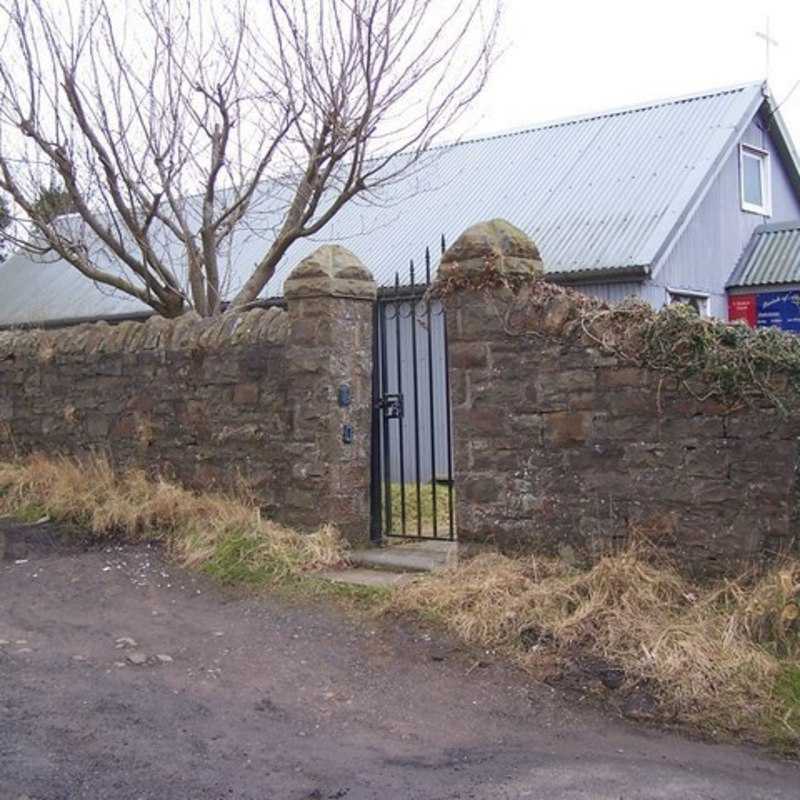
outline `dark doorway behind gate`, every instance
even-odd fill
[[[452,540],[455,536],[452,427],[445,312],[441,302],[426,296],[431,278],[431,257],[427,249],[423,270],[417,271],[412,261],[406,284],[397,273],[394,286],[379,290],[374,329],[372,492],[372,540],[379,541],[383,536]]]

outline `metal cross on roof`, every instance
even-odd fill
[[[770,36],[770,18],[766,17],[766,27],[764,32],[758,31],[754,34],[759,38],[763,39],[765,43],[765,78],[769,81],[770,71],[770,62],[771,48],[779,45],[778,41]]]

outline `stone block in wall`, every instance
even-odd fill
[[[591,439],[593,443],[608,442],[627,442],[650,443],[661,441],[661,419],[654,415],[636,417],[612,416],[606,411],[599,411],[595,408],[592,412],[592,432]]]
[[[594,397],[595,379],[594,370],[589,368],[577,369],[542,369],[541,360],[538,368],[535,372],[528,372],[527,380],[535,385],[536,389],[537,408],[541,411],[554,411],[565,410],[575,407],[575,400],[579,397],[582,408],[587,396]]]
[[[255,383],[239,383],[234,386],[233,395],[233,403],[242,406],[254,406],[258,404],[259,398],[259,385]]]
[[[715,440],[725,438],[726,431],[724,418],[720,416],[708,416],[700,415],[688,417],[666,413],[658,417],[661,437],[666,440]]]
[[[488,367],[488,346],[479,342],[468,341],[466,342],[457,342],[450,346],[449,351],[449,356],[450,362],[454,367],[463,369],[484,368]]]
[[[702,447],[684,447],[684,458],[681,467],[683,474],[693,478],[707,478],[725,480],[730,479],[730,468],[733,455],[730,447],[724,446],[724,440],[719,440]]]
[[[501,330],[503,326],[501,318],[496,308],[487,305],[484,297],[479,293],[467,291],[459,295],[460,302],[458,307],[454,307],[449,316],[457,335],[456,341],[466,342],[471,341],[487,342],[487,334],[492,330]]]
[[[477,503],[487,503],[495,501],[500,497],[501,488],[498,479],[491,474],[486,474],[482,475],[475,475],[464,480],[459,486],[459,492],[463,494],[466,500]]]
[[[240,379],[240,368],[238,363],[225,354],[219,353],[207,353],[203,361],[202,382],[209,384],[236,384]]]
[[[469,404],[474,411],[487,407],[495,408],[499,406],[505,408],[508,415],[525,414],[540,408],[536,386],[523,380],[517,380],[512,377],[504,376],[494,369],[490,372],[478,371],[470,371],[468,380]]]
[[[457,406],[465,404],[468,398],[467,387],[467,374],[465,370],[451,371],[450,389],[451,395],[451,402],[453,406]]]
[[[112,421],[110,417],[104,414],[96,413],[91,413],[86,416],[84,424],[85,430],[88,437],[93,440],[104,440],[108,435],[112,426]]]
[[[747,409],[740,413],[728,416],[724,420],[724,432],[726,437],[733,439],[759,440],[768,439],[789,439],[800,434],[800,427],[797,422],[786,418],[779,410],[772,408]]]
[[[543,414],[539,413],[521,413],[513,415],[509,421],[509,428],[511,436],[518,440],[525,441],[530,448],[534,448],[541,447],[544,443],[544,435],[546,427]]]
[[[605,446],[616,447],[615,455],[619,455],[620,462],[626,471],[634,472],[657,469],[682,470],[686,462],[687,454],[691,451],[685,444],[681,443],[661,441],[627,441],[620,443],[613,443]]]
[[[637,387],[618,387],[599,391],[595,395],[595,404],[597,408],[607,411],[613,416],[629,418],[638,417],[652,418],[659,416],[659,405],[657,396],[653,393],[644,391]]]
[[[557,411],[543,414],[545,443],[557,447],[563,447],[583,445],[591,436],[593,413],[586,411]]]
[[[607,366],[597,370],[596,375],[597,385],[599,389],[611,388],[628,387],[641,388],[647,386],[651,383],[651,377],[646,370],[636,367]]]
[[[481,406],[465,410],[460,416],[464,436],[470,439],[483,437],[488,438],[501,438],[508,437],[510,430],[509,420],[505,415],[498,415],[496,408],[491,408]]]

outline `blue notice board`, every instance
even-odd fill
[[[800,290],[789,290],[791,291],[757,293],[756,298],[757,327],[777,327],[785,331],[800,333]]]

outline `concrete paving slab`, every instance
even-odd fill
[[[407,572],[401,573],[374,569],[356,568],[354,569],[334,570],[324,571],[316,574],[319,578],[336,583],[375,588],[392,588],[414,579],[412,574]]]
[[[373,569],[384,569],[400,572],[428,572],[443,568],[457,560],[457,542],[422,541],[405,543],[354,551],[350,554],[349,561],[355,566]]]

